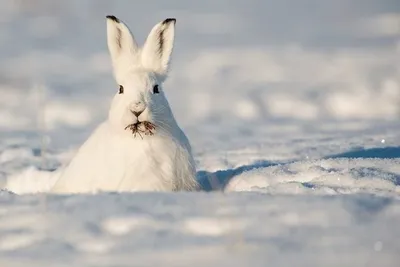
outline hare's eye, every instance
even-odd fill
[[[121,84],[119,87],[119,94],[123,94],[124,92],[124,88]]]
[[[157,84],[153,86],[153,92],[154,94],[158,94],[159,92],[159,87]]]

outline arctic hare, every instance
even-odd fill
[[[176,122],[164,93],[162,85],[167,76],[174,41],[175,19],[168,18],[153,27],[143,47],[139,47],[127,26],[120,20],[114,16],[107,16],[107,41],[117,84],[116,93],[113,99],[107,120],[100,125],[78,151],[76,155],[63,172],[51,192],[58,193],[79,193],[103,191],[164,191],[195,190],[199,187],[195,177],[195,168],[190,145],[187,138]]]

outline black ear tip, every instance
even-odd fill
[[[106,18],[118,23],[121,21],[116,17],[112,15],[107,15]]]
[[[164,20],[163,23],[164,24],[174,23],[175,24],[176,23],[176,19],[174,18],[168,18]]]

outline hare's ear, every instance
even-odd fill
[[[149,35],[145,43],[141,54],[141,58],[143,66],[153,71],[160,76],[161,79],[165,79],[168,71],[171,55],[173,49],[174,41],[174,36],[176,19],[172,18],[168,18],[154,26]]]
[[[114,69],[114,73],[117,79],[119,75],[121,75],[129,69],[129,67],[138,62],[135,62],[138,50],[138,46],[135,40],[128,27],[120,20],[114,16],[107,16],[107,39],[108,47],[113,65]]]

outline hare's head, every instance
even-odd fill
[[[107,16],[107,34],[108,46],[111,57],[114,70],[114,75],[118,85],[115,96],[113,100],[109,114],[109,119],[113,126],[121,130],[131,133],[134,137],[139,136],[144,139],[147,136],[151,136],[156,133],[169,132],[175,123],[172,113],[163,91],[162,84],[165,80],[167,76],[174,41],[175,19],[167,19],[154,26],[146,40],[143,47],[139,47],[127,26],[120,20],[113,16]]]

